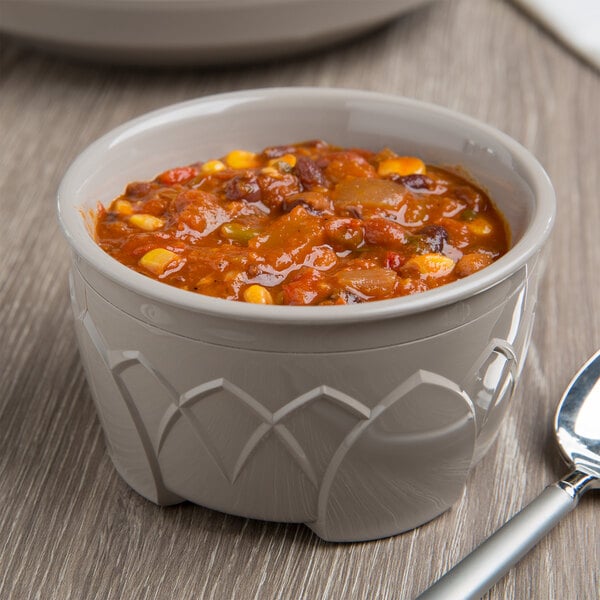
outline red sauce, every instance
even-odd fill
[[[227,299],[259,303],[303,305],[346,304],[397,297],[431,289],[469,275],[490,264],[508,250],[507,225],[484,191],[465,179],[440,167],[425,164],[417,157],[400,157],[390,150],[342,149],[319,140],[266,149],[257,154],[236,149],[220,159],[167,170],[149,182],[133,182],[108,208],[98,207],[96,241],[109,255],[140,273],[183,289]]]

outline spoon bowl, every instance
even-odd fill
[[[585,363],[571,381],[560,401],[554,421],[555,435],[563,455],[573,470],[564,478],[546,488],[540,496],[523,509],[500,529],[420,596],[417,600],[474,600],[479,598],[531,549],[547,533],[556,525],[561,518],[576,507],[582,494],[591,489],[600,487],[600,349]]]
[[[557,439],[564,458],[577,469],[591,476],[589,487],[596,488],[600,487],[600,350],[584,365],[573,379],[562,398],[556,413],[554,426]]]

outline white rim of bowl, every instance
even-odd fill
[[[300,87],[254,89],[213,95],[171,105],[142,115],[110,131],[91,144],[74,160],[62,180],[57,195],[58,218],[65,236],[75,252],[112,281],[149,299],[184,309],[229,319],[295,324],[335,324],[377,320],[416,314],[464,300],[494,286],[512,275],[520,268],[542,247],[549,235],[555,218],[555,195],[550,179],[536,158],[520,144],[502,132],[473,118],[437,105],[394,95],[342,88]],[[129,132],[197,115],[214,112],[214,102],[227,101],[228,106],[265,99],[298,97],[307,95],[326,100],[371,100],[429,111],[433,114],[452,119],[468,128],[477,130],[501,143],[520,164],[526,167],[536,204],[533,218],[521,239],[504,255],[488,267],[462,280],[410,296],[351,305],[333,306],[307,306],[259,305],[211,297],[177,288],[142,275],[118,262],[103,251],[89,235],[79,209],[68,205],[69,188],[73,187],[76,172],[98,151],[109,149],[112,143]]]

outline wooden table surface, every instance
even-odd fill
[[[358,40],[310,56],[247,67],[160,70],[116,68],[64,61],[0,37],[0,599],[222,599],[413,598],[566,470],[552,440],[551,421],[557,400],[576,369],[600,344],[600,77],[509,2],[458,0],[430,5]],[[227,90],[278,85],[311,85],[364,88],[432,101],[482,119],[513,136],[535,154],[548,171],[558,194],[558,213],[537,313],[538,318],[523,378],[496,445],[471,474],[461,500],[444,515],[414,531],[377,542],[344,545],[323,543],[304,526],[266,523],[229,516],[189,504],[161,509],[137,495],[118,477],[109,460],[78,355],[67,291],[68,249],[57,227],[54,193],[67,166],[88,143],[125,120],[170,103]],[[489,592],[489,599],[600,599],[600,494],[593,492],[506,577]]]

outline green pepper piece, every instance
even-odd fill
[[[258,230],[249,226],[245,226],[238,223],[230,222],[222,225],[220,229],[221,234],[226,238],[244,245],[246,245],[250,239],[259,234]]]
[[[473,220],[477,217],[477,213],[473,210],[468,208],[464,210],[463,210],[461,214],[460,215],[461,220],[469,222]]]

